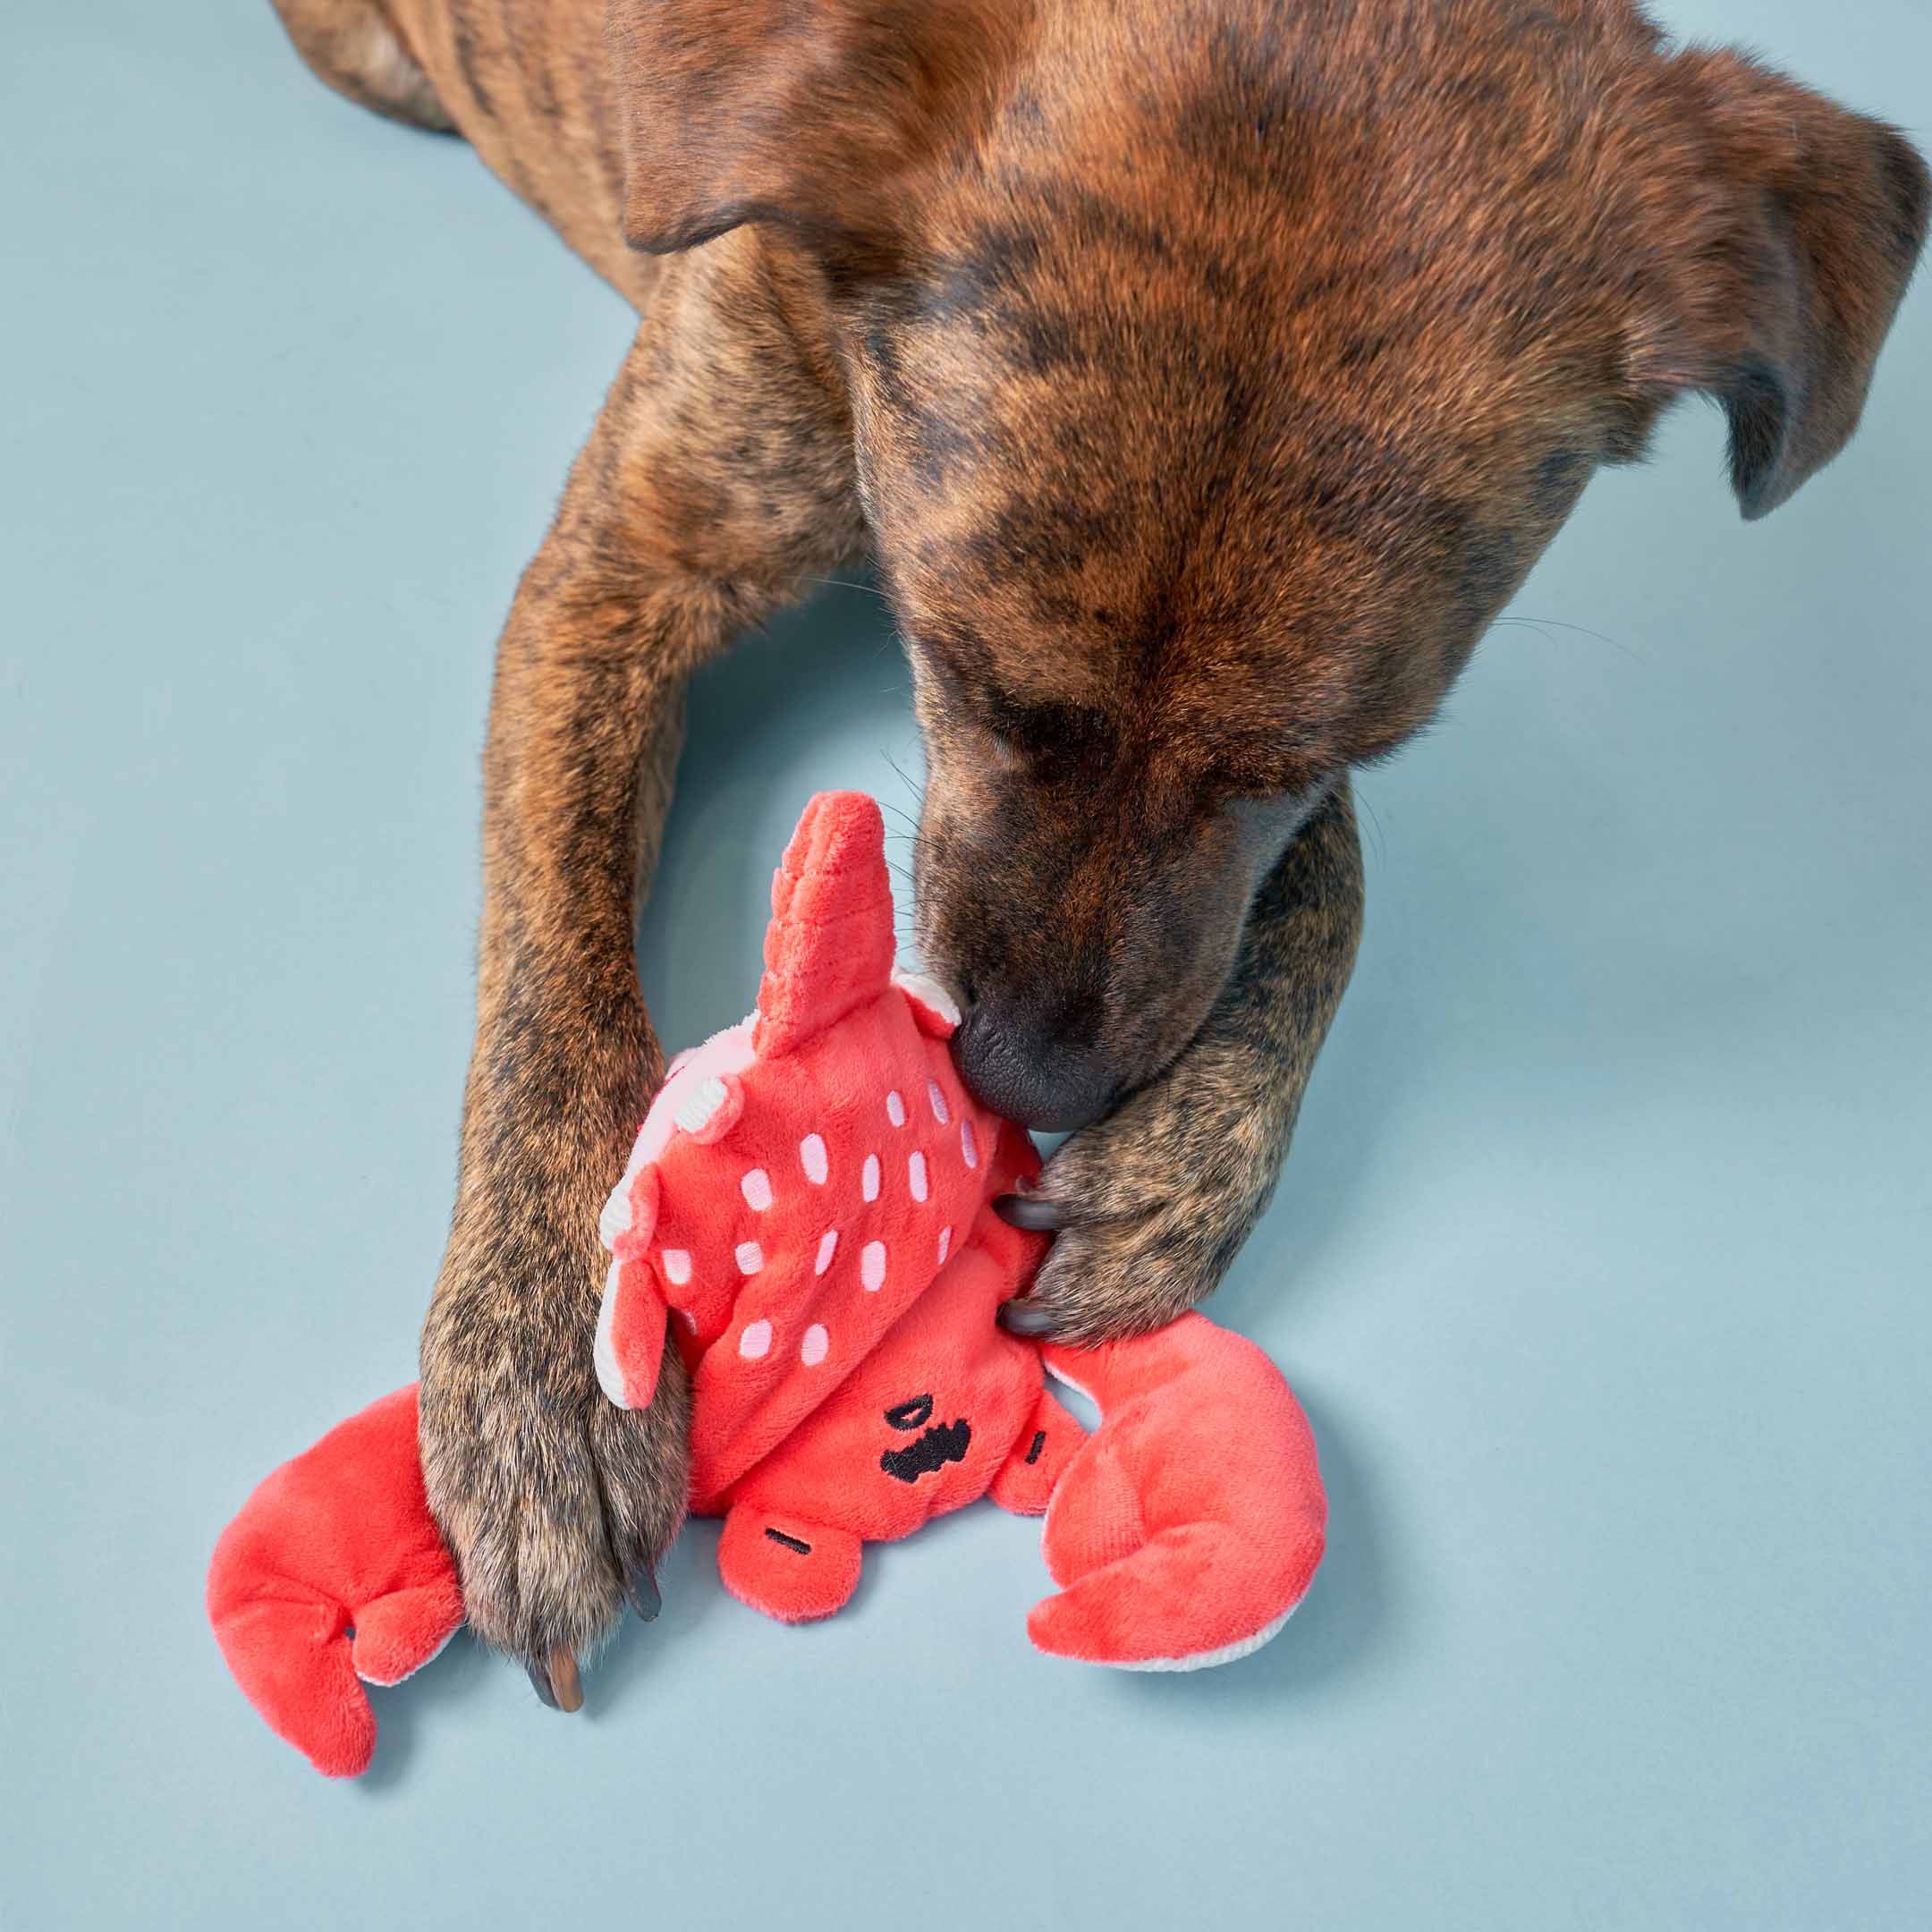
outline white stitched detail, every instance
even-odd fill
[[[593,1361],[598,1382],[606,1398],[620,1408],[630,1408],[623,1374],[615,1352],[614,1328],[617,1305],[621,1264],[614,1261],[608,1272],[593,1343]]]
[[[706,1078],[676,1108],[674,1116],[676,1125],[688,1133],[696,1133],[707,1125],[729,1096],[724,1081],[714,1075]]]

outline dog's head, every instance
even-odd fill
[[[1635,459],[1665,404],[1695,391],[1728,412],[1733,484],[1747,516],[1774,509],[1846,443],[1928,227],[1928,174],[1904,140],[1735,55],[1673,52],[1627,0],[1467,0],[1459,6],[1294,0],[617,0],[614,38],[630,97],[631,233],[640,247],[685,248],[748,221],[784,229],[822,265],[852,395],[862,499],[912,661],[930,770],[917,860],[921,944],[972,1007],[958,1043],[963,1072],[991,1106],[1038,1125],[1075,1125],[1165,1066],[1195,1033],[1230,972],[1250,896],[1295,830],[1348,768],[1391,751],[1423,723],[1601,462]]]

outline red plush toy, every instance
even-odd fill
[[[1031,1141],[970,1098],[945,1046],[958,1017],[936,986],[893,975],[894,923],[877,806],[856,793],[814,799],[777,873],[758,1004],[750,1019],[674,1061],[599,1224],[612,1261],[594,1347],[599,1380],[612,1401],[634,1408],[652,1399],[667,1330],[692,1374],[692,1510],[725,1518],[718,1560],[726,1588],[750,1606],[788,1622],[832,1614],[853,1593],[865,1541],[892,1539],[984,1494],[1017,1513],[1046,1513],[1045,1555],[1061,1592],[1034,1607],[1029,1633],[1040,1649],[1132,1668],[1186,1669],[1244,1655],[1278,1631],[1305,1590],[1322,1552],[1325,1500],[1307,1420],[1278,1371],[1257,1348],[1191,1314],[1156,1335],[1085,1351],[1020,1340],[996,1324],[998,1304],[1027,1288],[1046,1241],[995,1216],[989,1204],[1038,1171]],[[359,1773],[373,1750],[374,1723],[356,1678],[390,1683],[431,1657],[462,1620],[455,1575],[427,1511],[416,1456],[414,1392],[403,1391],[351,1419],[260,1486],[219,1543],[209,1579],[209,1611],[229,1665],[270,1724],[333,1775]],[[1042,1366],[1094,1399],[1103,1420],[1093,1438],[1043,1389]]]

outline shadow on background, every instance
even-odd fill
[[[1326,1550],[1309,1592],[1284,1630],[1259,1652],[1225,1665],[1191,1672],[1131,1674],[1135,1694],[1165,1701],[1182,1701],[1203,1716],[1232,1716],[1261,1701],[1274,1707],[1301,1702],[1367,1669],[1398,1632],[1401,1616],[1385,1520],[1377,1509],[1376,1479],[1354,1436],[1336,1428],[1325,1403],[1310,1400],[1299,1382],[1296,1387],[1315,1432],[1329,1511]]]
[[[753,999],[768,905],[764,888],[810,790],[847,784],[874,791],[886,808],[902,946],[909,933],[910,881],[903,875],[905,814],[916,810],[910,675],[885,606],[870,587],[856,582],[827,585],[809,604],[742,642],[692,681],[687,733],[663,859],[639,924],[639,968],[646,996],[668,1052],[697,1042],[742,1017]],[[906,756],[895,759],[879,749],[882,738],[902,738]]]

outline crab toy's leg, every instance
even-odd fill
[[[852,1533],[740,1504],[727,1513],[717,1552],[721,1579],[730,1593],[750,1607],[782,1622],[804,1622],[830,1615],[848,1602],[858,1584],[862,1558],[862,1541]]]
[[[1322,1555],[1326,1507],[1312,1436],[1302,1411],[1275,1364],[1255,1345],[1191,1313],[1158,1333],[1082,1352],[1048,1343],[1041,1351],[1048,1369],[1090,1396],[1102,1410],[1102,1427],[1074,1455],[1049,1504],[1043,1540],[1048,1568],[1062,1589],[1030,1613],[1029,1633],[1041,1650],[1135,1669],[1179,1670],[1226,1662],[1260,1647],[1282,1627],[1305,1592]]]
[[[1046,1511],[1055,1487],[1088,1437],[1078,1421],[1044,1388],[1031,1419],[1018,1438],[1013,1450],[993,1479],[987,1493],[997,1505],[1019,1515],[1040,1515]]]
[[[382,1399],[332,1430],[260,1483],[219,1539],[208,1572],[207,1606],[218,1645],[237,1682],[269,1725],[327,1775],[356,1775],[368,1767],[376,1744],[376,1722],[363,1684],[394,1685],[430,1660],[459,1629],[465,1614],[454,1566],[428,1512],[417,1446],[417,1393],[411,1386]]]

